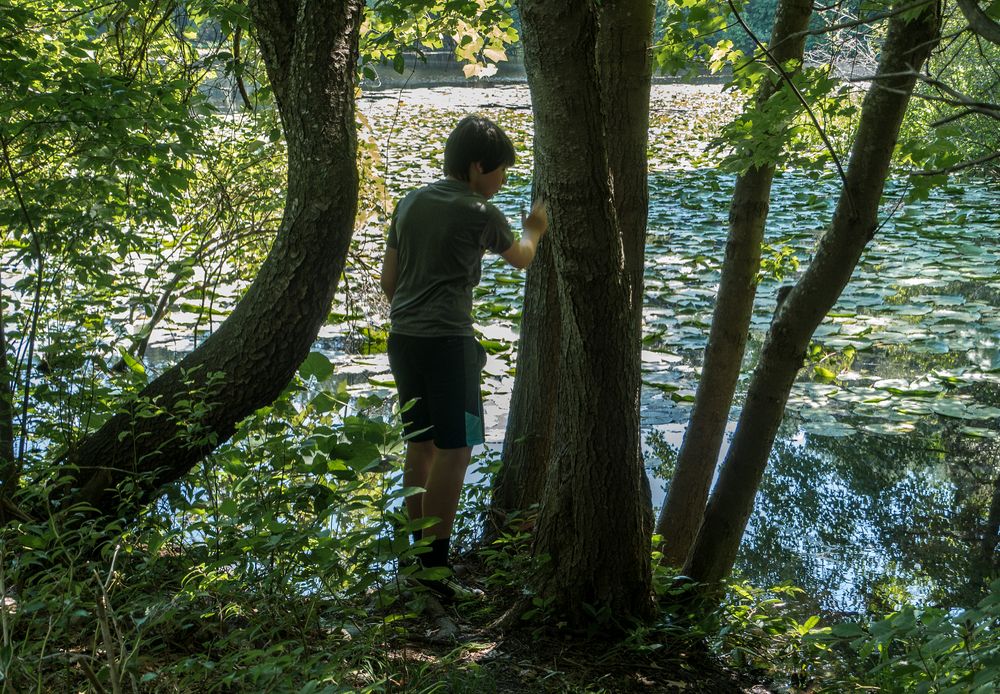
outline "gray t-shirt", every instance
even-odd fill
[[[422,337],[472,335],[472,294],[481,277],[481,261],[486,249],[501,254],[511,247],[514,237],[509,224],[502,212],[462,181],[444,179],[409,193],[395,208],[386,244],[398,250],[398,271],[396,288],[390,307],[391,330],[396,334]]]

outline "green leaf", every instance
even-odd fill
[[[119,351],[123,361],[132,372],[145,378],[147,377],[146,371],[142,363],[137,360],[124,349],[120,347]]]
[[[328,358],[320,352],[311,352],[299,367],[299,374],[304,380],[314,376],[318,381],[323,381],[330,377],[334,371],[334,367]]]
[[[511,347],[510,343],[497,340],[481,339],[478,341],[489,354],[497,354],[508,351]]]
[[[418,579],[427,580],[439,580],[448,576],[451,575],[451,570],[446,567],[430,567],[428,568],[424,568],[414,572],[413,577]]]
[[[859,624],[853,623],[839,623],[841,624],[836,624],[831,627],[831,633],[835,636],[841,638],[855,638],[864,635],[864,630]]]
[[[836,379],[837,374],[831,370],[826,368],[819,365],[814,366],[814,373],[821,379],[828,382]]]
[[[935,402],[932,406],[933,411],[942,416],[959,419],[977,419],[976,415],[970,412],[968,406],[960,402],[952,400],[945,400],[947,401]]]

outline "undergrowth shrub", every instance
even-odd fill
[[[376,395],[358,396],[343,382],[319,389],[298,378],[280,397],[241,423],[235,435],[163,496],[133,527],[71,529],[54,516],[41,522],[9,522],[0,537],[0,591],[5,598],[0,649],[0,679],[10,691],[275,692],[386,691],[405,683],[416,691],[431,691],[435,685],[388,644],[415,613],[414,599],[397,585],[397,563],[413,559],[408,535],[413,526],[398,512],[408,491],[401,485],[402,431],[387,401]],[[326,377],[313,371],[323,361],[312,358],[305,373]]]

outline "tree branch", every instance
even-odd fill
[[[730,8],[737,20],[756,45],[767,57],[771,63],[778,71],[803,106],[823,141],[834,162],[843,185],[845,194],[850,198],[850,194],[847,187],[847,178],[841,162],[826,133],[809,104],[794,83],[792,78],[780,63],[746,23],[735,6],[732,0],[726,0]]]
[[[938,128],[963,118],[967,116],[976,114],[983,115],[996,120],[1000,120],[1000,108],[996,107],[986,107],[978,106],[969,106],[957,112],[939,119],[930,124],[932,128]],[[946,99],[937,99],[951,105],[958,105],[953,102]]]
[[[989,17],[979,6],[976,0],[955,0],[958,6],[968,23],[971,30],[984,39],[996,45],[1000,45],[1000,24]]]
[[[916,0],[915,2],[861,18],[857,19],[814,29],[805,30],[789,36],[788,40],[800,36],[820,35],[846,29],[854,28],[892,17],[897,15],[920,7],[934,0]]]
[[[963,112],[947,116],[933,123],[932,127],[939,127],[947,123],[974,113],[1000,120],[1000,104],[978,101],[954,88],[946,83],[929,75],[915,71],[905,71],[891,74],[879,75],[851,79],[852,82],[870,81],[877,82],[881,80],[899,78],[916,78],[937,89],[947,96],[940,96],[929,94],[914,94],[914,97],[958,107],[963,107]],[[882,89],[889,91],[898,91],[888,87],[877,85]]]
[[[1000,152],[995,152],[976,159],[963,162],[951,166],[929,171],[918,170],[910,171],[908,174],[918,176],[931,176],[936,175],[949,174],[984,164],[994,160],[1000,159]]]
[[[253,111],[253,106],[246,89],[242,76],[242,72],[240,68],[240,47],[242,35],[242,26],[237,26],[234,33],[233,42],[233,54],[234,74],[239,92],[246,108]]]

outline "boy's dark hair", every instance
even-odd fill
[[[475,114],[462,119],[448,137],[444,152],[444,174],[462,180],[468,180],[469,165],[479,161],[483,168],[483,173],[488,173],[503,165],[512,166],[515,161],[515,151],[512,141],[498,125],[487,118]]]

